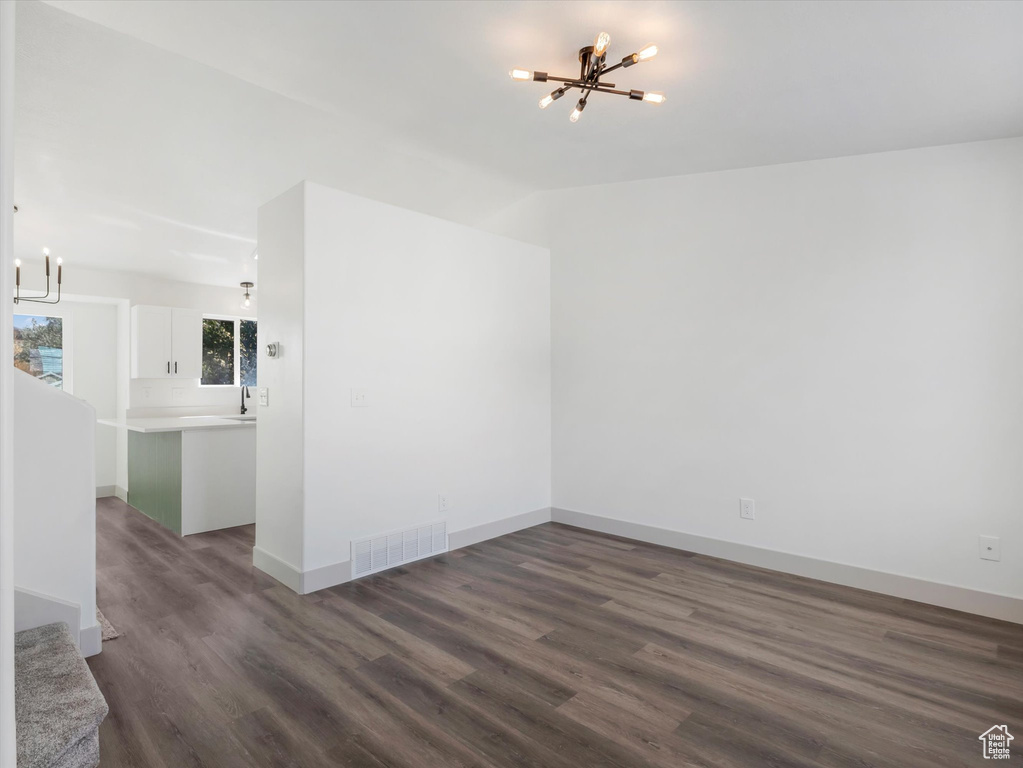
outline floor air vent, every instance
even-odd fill
[[[446,522],[436,522],[353,541],[351,555],[353,566],[352,578],[357,578],[439,553],[446,552],[448,548]]]

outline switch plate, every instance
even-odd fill
[[[367,407],[367,393],[365,389],[353,389],[351,391],[351,407]]]
[[[998,537],[981,535],[979,538],[979,554],[981,559],[995,561],[1000,561],[1000,540]]]
[[[753,499],[745,498],[740,498],[740,517],[744,519],[755,520],[755,502]]]
[[[449,497],[445,494],[438,494],[438,508],[439,512],[446,512],[450,509],[449,502]]]
[[[268,388],[264,387],[260,387],[258,391],[259,399],[259,405],[263,407],[268,407]]]

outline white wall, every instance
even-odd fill
[[[16,768],[16,756],[14,672],[14,539],[13,506],[13,403],[12,392],[13,366],[3,365],[0,369],[0,768]],[[13,283],[13,145],[15,42],[15,3],[0,3],[0,303],[0,360],[10,360],[13,354],[12,343],[13,326],[11,314]]]
[[[301,569],[309,571],[349,561],[351,539],[445,518],[452,533],[550,506],[550,304],[548,251],[310,183],[304,184],[304,222],[297,222],[302,193],[296,189],[260,210],[260,268],[265,287],[302,275],[302,290],[282,283],[280,296],[263,289],[260,342],[287,340],[281,361],[260,360],[260,385],[269,387],[270,407],[260,409],[260,483],[264,476],[265,443],[278,438],[265,429],[275,408],[292,420],[303,402],[304,491],[292,495],[303,499]],[[294,337],[302,292],[304,296],[303,337],[298,347]],[[365,389],[368,407],[351,408],[351,389]],[[451,509],[440,513],[437,495],[447,494]],[[257,546],[263,546],[263,513],[257,519]],[[280,315],[277,300],[292,302]],[[275,451],[294,450],[281,441]]]
[[[269,391],[269,407],[258,407],[257,445],[256,550],[275,560],[256,564],[265,569],[277,564],[292,572],[303,571],[303,541],[305,420],[303,379],[305,196],[304,185],[299,185],[258,209],[258,236],[261,247],[260,261],[261,309],[257,331],[260,354],[258,366],[258,386]],[[281,350],[280,358],[271,360],[265,356],[264,349],[269,342],[279,343]],[[279,578],[285,578],[281,573],[270,571]],[[320,411],[330,406],[320,405]]]
[[[14,488],[14,533],[17,544],[15,583],[17,587],[79,605],[81,609],[81,629],[96,628],[96,605],[94,445],[95,411],[87,403],[41,382],[19,370],[14,377],[14,465],[16,480]]]
[[[553,506],[1004,595],[1023,596],[1023,206],[1023,140],[1015,139],[662,179],[537,195],[488,224],[494,230],[551,246],[552,263],[553,409]],[[1001,536],[1002,562],[979,560],[978,534]],[[739,496],[756,499],[757,521],[739,519]]]

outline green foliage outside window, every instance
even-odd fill
[[[57,388],[63,388],[63,320],[59,317],[23,315],[14,316],[14,330],[13,347],[15,367],[40,379]]]
[[[205,318],[203,324],[202,385],[232,385],[255,386],[257,381],[257,322],[253,320],[241,320]],[[235,334],[237,330],[238,336],[238,355],[236,376],[235,343]]]
[[[203,323],[202,385],[235,385],[234,364],[234,330],[235,324],[233,320],[212,319],[206,318]]]
[[[250,320],[241,320],[239,324],[240,345],[240,383],[245,386],[255,386],[257,382],[257,322]]]

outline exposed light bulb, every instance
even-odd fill
[[[565,89],[558,89],[545,96],[538,102],[541,109],[545,109],[556,100],[561,98],[565,94]]]
[[[570,121],[574,123],[578,121],[580,117],[585,106],[585,101],[580,100],[577,104],[573,111],[570,115]]]
[[[58,257],[57,260],[57,265],[60,266],[62,265],[62,257]]]
[[[649,44],[643,48],[635,55],[638,61],[646,61],[656,56],[658,52],[658,47],[654,44]]]
[[[655,104],[662,104],[665,102],[666,98],[663,93],[655,92],[646,92],[643,97],[643,101]]]
[[[49,248],[45,247],[41,250],[44,256],[49,256],[50,252]]]
[[[251,304],[250,297],[249,299],[247,295],[246,297],[242,303],[242,308],[250,308]]]
[[[533,80],[533,75],[532,71],[517,69],[513,69],[508,73],[513,80],[524,81]]]
[[[15,259],[14,261],[14,265],[19,268],[21,268],[20,267],[22,263],[20,259]]]
[[[596,37],[594,45],[594,55],[598,57],[603,55],[608,49],[610,42],[610,35],[605,32],[601,32]]]

